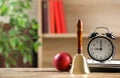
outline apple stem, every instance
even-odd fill
[[[81,20],[78,20],[77,29],[77,38],[78,44],[77,42],[78,46],[77,45],[78,49],[77,50],[79,51],[77,51],[79,55],[82,51],[82,36],[83,26],[82,28],[83,25]]]

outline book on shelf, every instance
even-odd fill
[[[47,0],[43,0],[42,3],[42,32],[44,33],[48,33],[48,4]]]
[[[58,6],[60,15],[59,18],[60,16],[60,20],[62,33],[67,33],[67,30],[65,20],[64,8],[63,1],[61,0],[59,0]]]
[[[43,14],[42,12],[43,22],[43,33],[67,33],[67,30],[65,22],[65,18],[63,4],[62,0],[43,0],[42,3],[43,4],[42,7]]]
[[[55,20],[54,16],[55,18],[54,7],[54,0],[48,0],[49,4],[48,3],[49,7],[49,25],[50,33],[55,33]]]
[[[55,19],[55,23],[56,33],[62,33],[61,22],[59,9],[59,0],[55,0],[54,3],[54,7]]]

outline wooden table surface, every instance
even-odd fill
[[[115,73],[116,72],[111,73],[107,73],[106,71],[106,73],[102,72],[92,72],[89,74],[76,74],[78,75],[71,74],[68,72],[59,72],[53,68],[0,68],[0,78],[120,78],[120,73],[119,72]]]

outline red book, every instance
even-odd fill
[[[61,25],[60,20],[60,14],[58,6],[59,8],[59,1],[57,0],[55,0],[54,5],[55,18],[55,23],[56,29],[56,33],[62,33]]]
[[[59,14],[60,18],[60,20],[62,33],[67,33],[67,30],[65,20],[65,16],[64,12],[63,1],[61,0],[59,0],[59,5],[58,3],[59,9],[60,16]]]
[[[54,0],[48,0],[49,2],[48,6],[49,4],[49,19],[50,23],[49,21],[50,25],[50,29],[49,27],[50,30],[50,33],[55,33],[55,21],[54,16],[55,18],[54,13]]]

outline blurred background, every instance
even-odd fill
[[[30,19],[35,18],[38,22],[39,23],[38,34],[40,37],[41,46],[39,48],[38,53],[34,53],[33,56],[33,60],[32,64],[23,64],[22,60],[18,59],[18,66],[15,67],[53,67],[53,58],[55,55],[56,54],[60,52],[65,52],[69,53],[73,56],[76,52],[77,43],[76,38],[76,27],[78,19],[80,19],[82,20],[84,25],[83,28],[83,52],[87,58],[91,58],[88,55],[87,50],[87,46],[90,39],[88,39],[89,34],[97,27],[101,26],[109,28],[111,33],[116,36],[116,40],[111,40],[114,44],[116,49],[116,53],[115,54],[114,59],[120,59],[120,55],[119,50],[120,50],[119,46],[120,42],[120,30],[119,32],[120,26],[120,11],[119,9],[120,5],[120,1],[118,0],[32,0],[31,5],[31,9],[30,9],[26,11],[27,13],[30,17]],[[61,6],[58,6],[62,8],[61,11],[61,12],[53,13],[55,11],[52,9],[56,7],[54,6],[51,10],[51,6],[50,1],[56,1],[61,2]],[[52,12],[56,19],[53,19],[54,29],[55,32],[51,32],[51,22],[52,18],[50,18]],[[65,32],[57,32],[57,27],[59,27],[59,24],[64,24],[63,27],[64,25]],[[6,23],[9,21],[6,19],[10,17],[0,17],[0,20],[4,20]],[[5,66],[1,64],[5,61],[2,59],[2,55],[1,54],[0,61],[0,66],[3,67]],[[55,20],[58,18],[62,18],[63,20],[63,22],[58,22],[61,20]],[[101,33],[107,32],[105,31],[98,31]],[[57,13],[61,13],[61,15],[57,15]],[[21,57],[22,56],[18,57],[21,58]]]

